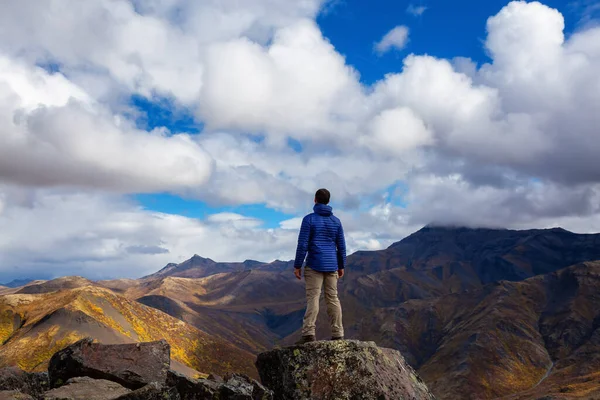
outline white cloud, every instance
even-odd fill
[[[327,187],[332,191],[334,201],[344,204],[356,203],[357,198],[373,192],[394,182],[411,168],[419,164],[417,152],[409,152],[401,158],[388,156],[381,158],[372,154],[357,146],[358,142],[351,139],[349,143],[353,148],[349,148],[347,152],[335,155],[327,152],[307,150],[308,157],[287,148],[272,147],[257,143],[251,139],[227,134],[202,135],[199,140],[203,148],[216,159],[215,172],[208,183],[198,195],[216,203],[237,204],[244,203],[249,204],[260,203],[292,213],[310,211],[316,188]],[[366,135],[362,140],[371,140]]]
[[[293,218],[291,219],[285,220],[280,222],[280,227],[285,230],[299,230],[301,226],[302,222],[302,218]]]
[[[222,213],[210,215],[203,220],[145,210],[130,201],[119,196],[96,193],[81,193],[50,189],[25,189],[13,186],[0,185],[0,197],[6,206],[0,217],[0,282],[19,277],[34,277],[49,278],[66,275],[81,275],[96,279],[111,277],[137,277],[154,272],[169,262],[182,262],[195,253],[220,261],[241,261],[248,259],[271,261],[277,259],[287,260],[293,258],[298,231],[295,227],[300,219],[283,223],[281,229],[261,228],[262,220],[233,213]],[[352,251],[362,247],[363,242],[375,247],[375,241],[369,239],[369,233],[355,230],[351,220],[342,215],[347,225],[347,242]],[[382,241],[389,245],[389,240]]]
[[[414,16],[419,16],[423,15],[428,8],[428,7],[421,5],[415,5],[411,3],[407,8],[406,12]]]
[[[102,188],[127,192],[135,191],[171,190],[205,183],[211,172],[211,159],[200,147],[192,142],[188,136],[180,135],[169,137],[160,131],[148,133],[134,128],[131,123],[109,113],[100,105],[92,100],[78,87],[59,74],[51,75],[37,67],[30,67],[0,55],[0,178],[23,184],[44,186],[70,185]]]
[[[393,212],[407,215],[411,223],[418,224],[433,222],[445,224],[492,227],[523,228],[560,226],[578,232],[600,231],[600,208],[599,204],[600,185],[582,185],[570,188],[559,184],[551,184],[528,180],[517,183],[508,188],[488,185],[475,186],[458,174],[452,174],[446,177],[431,175],[422,175],[410,180],[410,190],[405,200],[408,204],[406,211],[402,209]]]
[[[383,36],[381,40],[374,45],[374,50],[380,55],[382,55],[393,49],[401,50],[405,47],[408,42],[409,38],[409,27],[402,25],[395,27]]]
[[[264,223],[261,220],[254,218],[235,213],[224,212],[210,215],[206,218],[207,222],[224,225],[229,225],[237,229],[242,228],[255,228],[260,226]]]
[[[245,258],[268,259],[280,257],[289,259],[290,249],[294,246],[295,232],[273,232],[257,228],[256,219],[240,216],[219,214],[202,221],[181,216],[147,211],[120,197],[101,194],[85,194],[53,190],[34,190],[0,185],[0,191],[6,202],[4,211],[0,216],[0,277],[4,280],[14,277],[39,276],[46,277],[77,274],[97,278],[116,276],[125,277],[136,277],[153,272],[169,262],[181,262],[196,253],[218,260],[241,260]]]
[[[288,135],[307,140],[327,140],[342,122],[354,123],[353,116],[362,97],[362,89],[358,83],[355,71],[344,63],[344,59],[323,36],[314,21],[302,20],[276,32],[272,42],[267,48],[245,38],[215,44],[208,49],[205,70],[205,85],[201,93],[199,114],[211,129],[231,129],[257,133],[266,133],[270,139],[276,143],[282,141]],[[344,133],[339,131],[340,140]]]
[[[5,265],[32,265],[40,258],[61,260],[62,265],[106,265],[107,274],[125,262],[138,272],[197,253],[221,260],[245,258],[271,259],[292,257],[298,218],[310,210],[315,188],[330,187],[354,249],[383,247],[431,221],[488,226],[533,227],[559,223],[576,230],[600,229],[596,204],[600,173],[600,142],[597,128],[600,124],[600,28],[586,27],[565,38],[563,17],[559,12],[536,2],[512,2],[488,20],[485,46],[492,61],[482,66],[466,58],[448,60],[414,54],[405,58],[401,68],[368,88],[360,84],[358,74],[323,36],[314,19],[322,2],[281,0],[215,1],[153,0],[149,1],[99,0],[84,2],[4,2],[0,10],[0,124],[0,180],[14,188],[0,194],[0,220],[20,227],[13,237],[5,234],[0,240]],[[261,228],[260,221],[244,215],[220,214],[203,221],[142,211],[116,195],[143,191],[184,193],[215,205],[262,204],[298,216],[273,229]],[[164,131],[142,132],[123,112],[131,95],[164,96],[197,115],[208,128],[200,136],[170,135]],[[378,44],[382,52],[405,46],[409,34],[398,27]],[[407,194],[383,201],[379,193],[400,182],[407,186]],[[80,226],[69,220],[68,208],[86,216]],[[49,74],[35,64],[55,63],[61,73]],[[25,241],[30,237],[34,251],[30,254]],[[45,239],[41,233],[52,230],[53,239]],[[291,138],[300,150],[288,147]]]
[[[4,3],[0,8],[0,34],[4,39],[0,45],[0,50],[9,54],[22,55],[35,62],[56,62],[88,90],[110,98],[117,96],[116,90],[150,96],[155,92],[175,98],[186,105],[195,104],[203,84],[202,54],[208,44],[246,36],[264,43],[270,38],[274,29],[284,27],[302,18],[313,18],[320,8],[321,0],[292,1],[288,0],[203,1],[171,0],[160,1],[98,0],[82,2],[75,0],[39,2],[32,0]],[[111,92],[105,93],[98,86],[100,81],[111,86]]]
[[[374,148],[381,153],[388,152],[393,155],[401,155],[406,152],[422,146],[433,144],[433,135],[427,128],[422,120],[410,108],[398,108],[385,110],[373,119],[371,126],[372,133],[367,139],[367,146]]]

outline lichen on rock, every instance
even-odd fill
[[[434,397],[416,373],[405,361],[402,355],[396,350],[380,348],[373,342],[345,341],[312,342],[305,345],[273,350],[259,355],[257,365],[263,384],[273,390],[276,398],[284,400],[302,400],[306,399],[323,400],[335,399],[344,400],[372,399],[417,400],[433,400]]]

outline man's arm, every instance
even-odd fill
[[[340,277],[343,276],[344,271],[346,263],[346,246],[343,228],[341,222],[339,227],[336,240],[337,252],[338,269],[340,272]]]
[[[308,250],[308,246],[310,233],[310,221],[307,215],[303,220],[302,223],[298,239],[298,243],[296,253],[294,265],[295,269],[297,270],[301,269]]]

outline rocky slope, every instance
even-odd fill
[[[222,338],[243,349],[256,353],[266,350],[285,337],[299,329],[304,309],[304,285],[294,278],[291,269],[279,270],[266,266],[267,270],[259,269],[238,272],[217,274],[202,278],[163,277],[156,279],[145,279],[133,282],[111,281],[100,282],[101,284],[119,292],[124,296],[160,310],[174,317],[182,320],[211,334]]]
[[[171,344],[173,359],[186,366],[201,372],[210,371],[224,373],[233,368],[238,371],[256,375],[251,354],[234,346],[225,340],[210,335],[194,327],[155,309],[127,299],[107,289],[96,286],[83,286],[46,293],[24,294],[0,295],[0,367],[15,365],[27,371],[44,370],[52,354],[64,347],[84,337],[92,337],[104,343],[126,343],[166,339]]]
[[[344,319],[348,337],[375,341],[380,345],[401,350],[409,363],[420,371],[424,379],[441,398],[468,398],[468,393],[485,398],[514,395],[532,399],[544,392],[580,394],[600,386],[584,367],[573,364],[560,370],[555,369],[576,351],[556,354],[554,336],[572,338],[596,325],[587,313],[584,325],[580,324],[582,316],[569,310],[573,279],[558,279],[554,286],[536,290],[533,297],[515,295],[512,287],[531,286],[533,282],[549,282],[565,268],[584,261],[600,259],[600,235],[578,235],[559,229],[522,231],[427,227],[384,250],[356,253],[348,257],[347,275],[340,283],[340,294],[344,308]],[[173,358],[202,371],[228,369],[226,354],[238,354],[238,370],[256,374],[251,362],[252,356],[278,345],[291,345],[298,337],[304,309],[303,283],[294,280],[290,262],[261,263],[253,261],[239,263],[219,263],[197,256],[183,263],[169,265],[157,273],[141,279],[91,282],[78,278],[33,283],[4,293],[23,292],[10,296],[0,295],[0,340],[10,339],[0,350],[14,365],[23,351],[29,369],[42,369],[52,351],[92,332],[95,338],[114,343],[161,338],[160,324],[148,322],[152,337],[140,336],[126,309],[138,310],[132,315],[145,321],[164,321],[172,326]],[[201,335],[222,348],[195,362],[201,353],[178,353],[185,342],[180,336]],[[103,293],[99,298],[115,296],[123,306],[105,308],[106,300],[91,301],[102,313],[69,294],[82,290]],[[576,348],[593,358],[595,353],[594,334]],[[324,311],[318,325],[319,338],[330,337]],[[584,310],[595,307],[594,300],[581,295],[578,303]],[[36,363],[27,343],[33,343],[44,361]],[[560,322],[565,319],[576,331],[566,333]],[[541,306],[552,299],[551,293],[558,293],[555,306]],[[579,382],[576,389],[564,382]]]
[[[170,347],[166,341],[119,345],[104,345],[85,338],[54,354],[50,360],[48,372],[30,373],[14,368],[0,369],[0,399],[55,400],[210,400],[323,400],[327,399],[396,400],[435,400],[423,382],[396,350],[378,348],[375,344],[352,341],[318,342],[307,345],[275,350],[259,355],[257,362],[263,381],[274,387],[274,392],[248,376],[232,373],[222,378],[212,375],[207,379],[195,379],[184,376],[170,369]]]
[[[240,400],[273,400],[273,394],[258,382],[244,375],[236,374],[229,374],[222,378],[213,375],[208,379],[196,379],[184,376],[170,369],[170,347],[165,340],[153,342],[119,345],[105,345],[94,342],[88,338],[77,342],[54,354],[49,364],[48,372],[29,373],[16,368],[8,368],[0,369],[0,399],[53,400],[207,400],[235,399]]]

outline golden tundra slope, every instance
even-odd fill
[[[0,295],[0,366],[16,365],[25,370],[32,371],[45,369],[50,358],[55,352],[84,337],[91,337],[103,343],[125,343],[165,339],[170,343],[172,359],[203,373],[212,372],[222,374],[228,371],[245,372],[256,377],[253,355],[160,311],[123,297],[106,288],[94,285],[84,286],[47,292],[48,287],[26,287],[14,294]],[[36,294],[23,293],[28,291]]]
[[[271,348],[285,337],[300,328],[304,311],[304,285],[295,279],[289,268],[283,272],[255,270],[249,271],[222,273],[200,278],[163,277],[142,279],[137,281],[127,280],[103,281],[98,283],[110,288],[128,298],[162,311],[212,335],[223,339],[238,347],[256,354]]]

